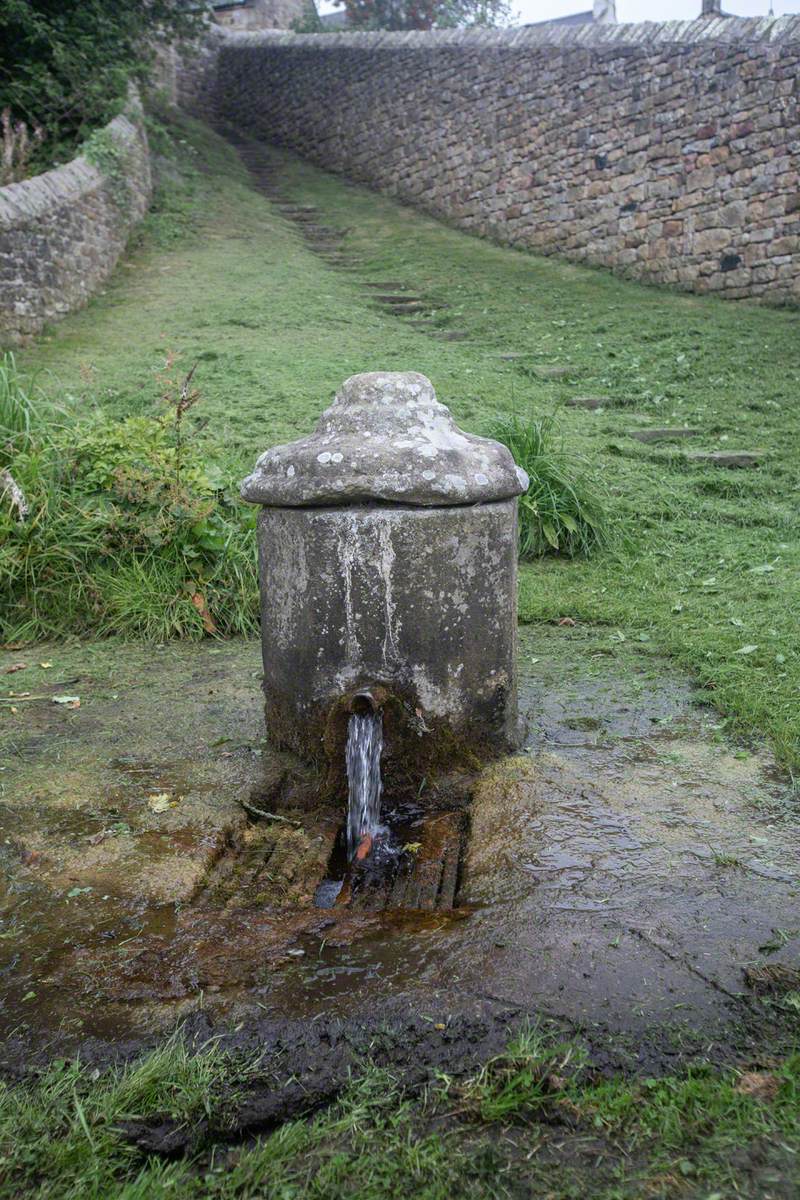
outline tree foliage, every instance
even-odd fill
[[[494,26],[506,23],[511,16],[511,8],[507,0],[334,0],[345,7],[348,28],[366,30],[424,30],[473,25]]]
[[[42,153],[52,156],[63,143],[66,149],[115,114],[131,77],[144,78],[153,64],[158,43],[194,35],[202,20],[202,10],[175,0],[0,0],[0,110],[8,110],[15,129],[24,126],[32,134],[38,129]]]

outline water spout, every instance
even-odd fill
[[[382,791],[381,766],[381,755],[383,747],[383,725],[381,712],[374,710],[365,693],[357,699],[364,699],[365,703],[357,708],[355,702],[349,720],[346,753],[346,763],[348,782],[348,810],[347,833],[348,857],[353,859],[361,847],[369,848],[371,841],[380,830],[380,811]]]

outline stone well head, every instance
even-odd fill
[[[460,742],[475,747],[513,743],[517,724],[515,672],[517,552],[517,496],[527,488],[527,478],[504,445],[460,431],[425,375],[377,372],[348,378],[310,436],[264,452],[240,491],[245,500],[262,506],[258,526],[266,731],[275,744],[315,758],[339,752],[343,717],[366,706],[383,709],[387,744],[414,741],[429,748]]]

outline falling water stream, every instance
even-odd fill
[[[382,717],[380,712],[369,712],[364,714],[354,713],[350,716],[346,752],[346,765],[349,789],[347,833],[348,857],[352,859],[365,836],[374,837],[380,828],[380,810],[382,790],[381,769],[381,755],[383,747]]]

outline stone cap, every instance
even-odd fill
[[[431,382],[421,373],[375,372],[356,375],[346,380],[310,436],[268,450],[258,459],[254,472],[243,481],[240,494],[247,502],[275,507],[343,506],[380,502],[424,507],[484,503],[515,497],[527,489],[529,480],[506,447],[492,440],[465,433],[457,427],[448,408],[437,401]]]

